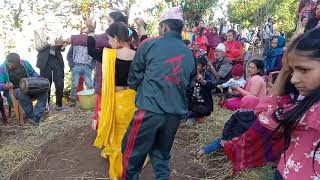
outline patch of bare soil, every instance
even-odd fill
[[[107,179],[108,169],[107,160],[100,157],[100,150],[92,146],[96,134],[91,130],[89,126],[84,126],[79,128],[58,136],[41,147],[39,153],[35,154],[36,158],[35,160],[21,167],[19,171],[13,175],[10,179],[14,180],[23,179],[27,180],[62,179]],[[190,152],[185,152],[184,147],[190,143],[198,135],[196,134],[178,133],[175,142],[172,152],[173,153],[171,164],[173,177],[178,180],[189,179],[200,179],[205,177],[204,169],[189,161],[186,154]],[[153,178],[153,172],[150,164],[142,171],[141,179],[149,180]]]

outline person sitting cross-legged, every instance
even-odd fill
[[[22,78],[37,77],[39,76],[32,67],[29,62],[20,59],[20,56],[16,53],[11,53],[7,55],[6,60],[0,67],[0,90],[4,90],[4,94],[7,98],[10,104],[12,105],[11,99],[8,90],[13,89],[15,96],[20,103],[24,111],[28,121],[34,125],[38,125],[40,120],[43,116],[44,111],[45,111],[48,94],[47,92],[40,93],[35,95],[31,96],[20,91],[19,86],[20,81]],[[36,98],[37,102],[36,106],[33,108],[32,102],[32,98]]]
[[[187,93],[188,101],[188,108],[189,110],[187,116],[188,120],[186,121],[186,125],[190,127],[194,125],[195,125],[196,122],[200,123],[204,123],[204,117],[209,116],[213,110],[213,102],[211,90],[216,87],[215,86],[211,78],[211,77],[206,71],[208,61],[206,57],[202,56],[200,58],[196,59],[198,64],[197,65],[197,70],[198,72],[196,80],[193,82],[191,88],[187,90],[188,94]]]

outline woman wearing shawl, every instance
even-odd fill
[[[99,122],[97,136],[94,145],[99,148],[104,148],[101,154],[104,158],[109,158],[109,175],[110,179],[120,179],[122,174],[122,163],[121,142],[127,128],[133,116],[135,108],[134,101],[136,92],[133,90],[128,88],[127,81],[129,69],[133,58],[135,54],[135,51],[131,50],[129,45],[131,41],[130,32],[127,26],[121,23],[112,23],[106,32],[112,49],[106,48],[103,49],[102,66],[102,83],[101,114]]]
[[[221,39],[220,35],[218,33],[218,29],[215,27],[213,27],[209,29],[207,34],[208,44],[209,44],[208,47],[209,50],[208,55],[209,60],[212,61],[214,60],[214,55],[215,49],[218,45],[219,44],[222,42]]]
[[[95,91],[97,95],[96,105],[94,114],[92,118],[93,119],[92,124],[92,129],[96,130],[100,116],[101,112],[101,97],[102,75],[102,58],[103,48],[110,47],[108,37],[104,34],[96,34],[89,36],[86,34],[79,35],[72,35],[70,39],[68,40],[71,45],[78,46],[88,46],[88,53],[93,59],[97,61],[96,65],[95,84]],[[126,17],[119,11],[114,11],[109,14],[108,18],[109,24],[117,22],[121,23],[126,24]],[[131,29],[132,33],[129,38],[132,39],[131,46],[130,44],[131,49],[138,47],[139,43],[139,38],[137,32]],[[93,34],[96,26],[95,22],[92,19],[88,18],[85,22],[87,28],[89,33]]]
[[[270,48],[267,50],[265,60],[264,59],[265,65],[265,70],[266,74],[269,74],[271,72],[278,71],[281,69],[282,65],[282,59],[284,51],[285,44],[285,40],[283,36],[279,36],[277,37],[273,37],[271,41],[271,48]]]

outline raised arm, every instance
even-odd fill
[[[102,58],[103,50],[101,49],[97,49],[96,46],[96,41],[94,37],[92,36],[88,36],[87,45],[88,50],[88,54],[95,60],[101,63],[102,63]]]

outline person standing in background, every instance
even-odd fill
[[[268,18],[268,22],[266,22],[263,28],[263,38],[264,50],[263,54],[265,57],[267,49],[269,48],[271,43],[271,39],[274,34],[273,24],[273,20],[270,16],[270,18]]]
[[[64,63],[61,51],[64,51],[67,44],[63,44],[54,33],[55,29],[55,21],[50,18],[45,18],[44,26],[34,31],[35,38],[35,42],[36,50],[38,51],[36,67],[40,68],[40,76],[46,78],[50,81],[50,87],[53,81],[54,82],[56,91],[56,110],[58,111],[62,110],[62,102],[64,86]],[[48,99],[48,103],[50,103],[50,92],[49,90]]]

